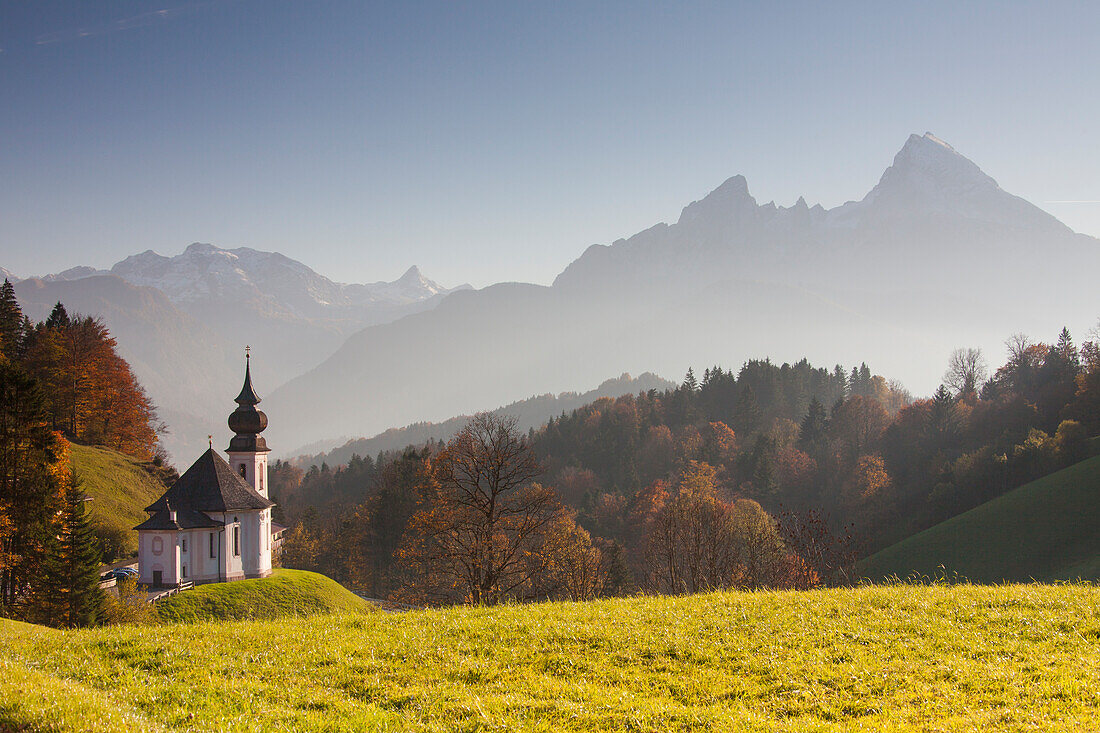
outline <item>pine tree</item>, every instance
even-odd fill
[[[849,385],[847,376],[845,370],[841,365],[837,364],[834,369],[832,377],[838,391],[838,398],[843,399],[849,395]]]
[[[750,436],[762,427],[763,416],[757,400],[756,393],[750,385],[745,384],[739,392],[735,408],[734,421],[734,428],[737,435]]]
[[[1071,335],[1067,328],[1063,327],[1056,345],[1054,351],[1060,361],[1075,375],[1080,371],[1080,358],[1079,353],[1073,342]]]
[[[9,614],[18,615],[32,579],[36,577],[43,554],[42,547],[51,535],[59,494],[59,477],[55,467],[64,460],[63,443],[48,427],[48,413],[45,397],[38,383],[13,364],[0,363],[0,512],[11,520],[6,532],[0,532],[0,554],[4,558],[0,570],[0,609]]]
[[[44,607],[52,618],[45,622],[55,626],[72,627],[96,625],[102,621],[105,606],[103,593],[99,586],[100,550],[85,506],[87,499],[80,488],[80,480],[71,476],[64,487],[62,508],[57,524],[57,534],[48,550],[44,581],[44,586],[52,597],[45,600]]]
[[[817,458],[824,447],[827,436],[828,419],[825,409],[819,400],[815,396],[811,401],[806,415],[803,419],[800,427],[799,444],[800,449]]]
[[[3,284],[0,288],[0,353],[10,359],[16,359],[22,347],[24,322],[24,316],[15,295],[14,288],[9,280],[5,279]]]
[[[681,387],[691,392],[696,392],[699,387],[696,377],[694,376],[693,369],[689,367]]]
[[[45,328],[53,330],[67,328],[71,322],[67,312],[63,304],[59,300],[55,305],[50,314],[45,322]]]

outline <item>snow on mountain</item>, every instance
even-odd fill
[[[7,279],[14,283],[15,281],[19,279],[15,274],[5,268],[0,267],[0,278]]]
[[[254,371],[270,389],[319,363],[338,348],[347,336],[367,326],[385,323],[434,307],[447,294],[470,286],[448,289],[424,277],[415,266],[394,282],[347,284],[333,282],[302,263],[280,254],[247,248],[225,249],[197,242],[178,255],[165,256],[149,250],[126,258],[106,271],[80,266],[35,281],[58,286],[57,295],[104,319],[156,403],[172,421],[165,445],[175,455],[188,455],[207,433],[224,431],[223,420],[197,430],[191,429],[209,419],[211,406],[195,398],[195,394],[225,396],[239,379],[239,363],[245,344],[251,345],[255,357]],[[164,337],[158,318],[149,319],[142,302],[130,295],[133,288],[150,289],[193,323],[203,324],[203,332],[192,329],[187,349],[146,348]],[[178,380],[164,377],[179,373],[181,354],[198,378]]]
[[[415,266],[397,281],[366,284],[345,284],[332,281],[302,263],[278,253],[261,251],[249,248],[221,249],[209,244],[194,243],[179,255],[169,258],[150,251],[129,257],[114,266],[110,272],[135,284],[157,287],[175,301],[215,299],[267,298],[301,316],[319,317],[326,311],[378,304],[399,305],[413,303],[453,291],[425,278]]]

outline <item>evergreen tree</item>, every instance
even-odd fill
[[[63,491],[61,512],[47,546],[43,575],[36,596],[41,599],[36,614],[44,624],[63,627],[79,627],[95,625],[103,620],[105,604],[104,594],[99,587],[100,550],[85,506],[87,499],[80,488],[80,482],[75,476],[66,481]]]
[[[755,392],[750,385],[746,384],[740,390],[735,408],[734,423],[735,432],[739,435],[748,436],[754,434],[762,427],[763,417]]]
[[[760,500],[766,501],[773,498],[778,490],[778,485],[776,465],[776,456],[777,452],[775,440],[765,435],[759,435],[751,453],[752,471],[752,476],[751,480],[755,495]]]
[[[39,576],[38,569],[43,556],[42,548],[50,536],[60,493],[57,466],[63,459],[63,443],[49,428],[46,400],[38,383],[13,364],[0,362],[0,514],[9,520],[7,530],[0,533],[0,610],[17,616],[29,591],[31,580]]]
[[[682,388],[694,393],[699,389],[699,385],[695,376],[694,377],[693,369],[689,367],[682,384]]]
[[[819,456],[826,444],[827,437],[828,419],[826,411],[820,401],[815,396],[811,401],[806,415],[801,422],[799,440],[799,448],[810,455],[815,457]]]
[[[861,363],[859,371],[859,378],[862,390],[862,396],[870,396],[871,383],[872,375],[869,368],[865,363]]]
[[[0,288],[0,353],[10,359],[17,358],[22,346],[25,319],[15,295],[14,288],[9,280],[5,279],[3,284]]]
[[[837,398],[843,400],[849,393],[849,385],[847,376],[845,370],[841,365],[837,364],[833,370],[832,378],[838,392]]]
[[[932,433],[934,446],[938,448],[948,445],[956,436],[959,427],[955,399],[945,385],[941,384],[933,396],[929,417],[929,427]]]
[[[1053,350],[1059,362],[1064,365],[1066,369],[1075,375],[1080,371],[1080,358],[1079,353],[1073,342],[1072,338],[1067,328],[1063,327],[1056,345]]]
[[[50,314],[45,322],[45,328],[52,330],[57,330],[67,328],[71,322],[68,314],[63,304],[59,300],[55,305]]]

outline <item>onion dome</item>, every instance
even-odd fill
[[[265,439],[257,435],[266,429],[268,423],[267,416],[255,407],[261,400],[252,385],[250,373],[250,354],[246,352],[246,368],[245,379],[241,392],[235,400],[239,407],[228,417],[228,425],[235,434],[230,443],[228,452],[255,452],[268,450]]]

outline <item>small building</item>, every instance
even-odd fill
[[[187,580],[200,584],[270,576],[273,544],[272,502],[268,497],[266,440],[259,435],[267,426],[267,416],[255,407],[261,401],[252,386],[247,354],[244,386],[235,401],[238,406],[228,419],[229,426],[235,433],[227,450],[228,462],[210,447],[159,499],[145,509],[150,517],[135,528],[139,537],[139,582],[154,587],[175,586]]]

